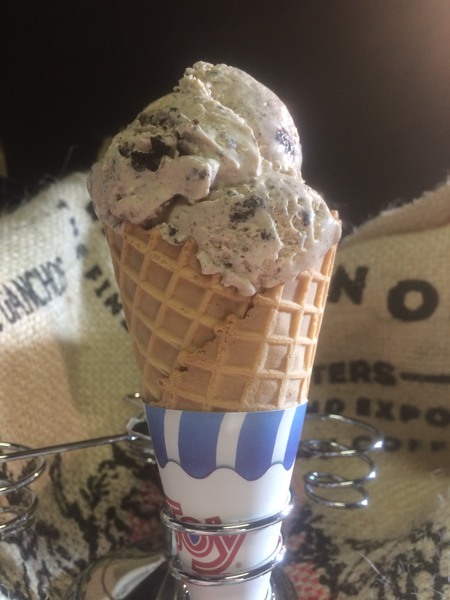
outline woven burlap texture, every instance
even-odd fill
[[[378,428],[386,438],[385,451],[373,455],[378,469],[378,479],[369,485],[370,503],[368,510],[332,512],[313,505],[313,513],[321,518],[324,531],[331,532],[341,549],[338,559],[348,565],[340,575],[342,584],[339,598],[450,598],[450,317],[450,183],[446,182],[416,201],[386,211],[344,239],[339,249],[317,352],[309,399],[311,410],[336,412],[362,420]],[[425,552],[416,534],[422,528],[434,531],[438,546],[431,543],[431,532]],[[404,570],[398,569],[395,579],[404,595],[392,585],[392,565],[402,551]],[[435,576],[443,587],[436,586],[430,573],[424,570],[425,557],[436,560]],[[307,424],[303,436],[322,436],[327,433]],[[332,464],[335,473],[348,467],[342,459]],[[312,466],[298,461],[298,476]],[[359,593],[349,593],[351,581]],[[335,431],[330,434],[339,437],[342,432]],[[363,552],[366,546],[371,546],[371,552]]]
[[[81,437],[123,430],[126,408],[121,412],[121,395],[135,390],[138,381],[121,312],[108,252],[99,224],[93,216],[85,183],[86,177],[80,173],[48,188],[30,203],[0,219],[0,245],[2,259],[0,265],[0,334],[3,358],[0,363],[0,381],[2,400],[0,439],[34,445],[50,444]]]

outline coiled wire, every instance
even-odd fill
[[[155,458],[144,413],[129,418],[125,433],[72,442],[35,449],[22,445],[6,442],[0,442],[0,540],[19,532],[33,521],[38,503],[38,498],[36,494],[30,487],[43,473],[46,467],[45,456],[70,451],[123,442],[129,442],[130,447],[135,454],[150,463],[156,464]],[[125,400],[136,401],[137,395],[127,396]]]
[[[13,532],[17,532],[28,525],[33,519],[37,506],[37,495],[28,487],[45,471],[45,461],[43,457],[35,457],[18,462],[6,461],[0,462],[0,539]],[[7,442],[0,442],[0,450],[3,456],[29,451],[28,447]]]
[[[345,476],[322,470],[315,470],[305,473],[303,477],[306,494],[316,502],[331,508],[351,509],[368,507],[369,497],[365,485],[377,478],[377,470],[374,462],[368,453],[383,449],[383,437],[380,431],[373,426],[360,420],[336,414],[322,413],[311,413],[306,416],[306,421],[315,421],[331,423],[335,429],[352,428],[364,433],[364,436],[358,436],[366,443],[349,445],[333,439],[304,439],[300,442],[298,456],[305,459],[312,458],[325,459],[355,459],[363,463],[365,467],[365,473],[360,476]],[[356,500],[352,499],[332,497],[323,492],[330,489],[340,495],[342,491],[350,490],[356,494]]]
[[[128,421],[125,433],[35,449],[25,446],[7,442],[0,442],[0,539],[19,531],[31,523],[35,514],[38,500],[34,491],[30,489],[30,485],[41,476],[46,466],[44,456],[63,452],[122,442],[130,442],[130,446],[137,455],[154,464],[156,461],[144,414],[142,413]],[[370,440],[364,447],[354,447],[329,439],[304,439],[300,442],[298,455],[303,458],[355,458],[365,464],[366,472],[362,477],[351,478],[321,470],[313,470],[304,475],[305,490],[308,496],[314,501],[332,508],[361,508],[368,505],[369,497],[364,484],[376,478],[377,473],[374,462],[368,453],[383,448],[383,438],[376,428],[364,422],[335,414],[307,414],[307,421],[325,421],[342,426],[350,426],[365,431]],[[323,490],[346,490],[356,491],[359,497],[355,502],[325,497]],[[142,407],[142,400],[138,393],[125,396],[125,400]]]

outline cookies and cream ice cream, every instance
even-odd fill
[[[220,274],[223,285],[236,287],[242,295],[250,296],[262,290],[291,280],[317,262],[340,238],[340,226],[320,196],[306,185],[301,176],[301,149],[297,130],[287,108],[272,91],[241,70],[228,66],[199,62],[187,70],[174,91],[146,107],[130,125],[116,136],[102,160],[93,167],[90,178],[90,189],[97,213],[107,226],[120,231],[126,223],[157,229],[169,244],[181,244],[190,237],[197,243],[197,255],[203,274]]]

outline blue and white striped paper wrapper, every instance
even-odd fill
[[[192,522],[231,523],[264,517],[276,513],[284,507],[289,498],[289,488],[306,409],[306,404],[293,408],[263,412],[227,413],[189,412],[146,406],[146,414],[167,502],[173,516]],[[185,570],[205,575],[229,575],[237,571],[246,571],[264,563],[276,550],[280,538],[281,522],[265,528],[236,535],[213,536],[176,534],[177,551]],[[270,578],[270,573],[243,583],[214,587],[214,600],[264,600],[268,593]],[[210,600],[212,589],[189,583],[188,588],[191,600]]]
[[[166,495],[173,500],[180,501],[179,493],[174,494],[179,482],[183,482],[181,489],[199,490],[189,504],[190,517],[204,518],[203,510],[200,505],[198,493],[215,496],[211,487],[218,486],[221,497],[235,497],[236,493],[242,496],[241,509],[245,508],[251,514],[239,515],[232,509],[233,516],[249,517],[269,514],[278,510],[288,496],[290,480],[306,411],[306,404],[286,409],[257,412],[238,412],[222,413],[179,411],[146,405],[146,415]],[[255,496],[259,493],[265,497],[264,506],[255,507]],[[188,509],[184,502],[182,507]]]

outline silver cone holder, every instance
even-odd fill
[[[281,529],[283,520],[292,512],[294,501],[289,491],[290,469],[277,465],[283,474],[281,490],[277,490],[269,510],[258,512],[264,516],[247,517],[239,486],[235,494],[234,482],[238,480],[247,491],[248,481],[231,468],[222,466],[225,462],[218,449],[216,459],[220,465],[218,472],[208,461],[220,445],[220,432],[225,434],[222,452],[228,456],[233,437],[241,434],[247,424],[245,440],[254,442],[250,447],[242,447],[240,468],[245,470],[255,465],[255,458],[250,450],[257,451],[261,445],[260,427],[274,415],[218,415],[203,413],[191,419],[191,414],[145,407],[153,414],[146,417],[150,427],[148,440],[158,461],[167,503],[161,511],[161,520],[166,532],[166,539],[141,542],[97,561],[74,581],[65,600],[248,600],[297,600],[296,590],[280,566],[285,553]],[[277,428],[273,428],[273,443],[278,440],[279,452],[287,462],[285,448],[293,430],[296,443],[290,451],[290,467],[294,460],[302,416],[297,408],[277,416]],[[226,479],[213,491],[210,485],[203,500],[199,495],[207,478],[187,475],[185,450],[189,455],[193,446],[203,469],[206,454],[208,467]],[[235,504],[234,519],[228,518],[217,506],[225,497]],[[251,488],[256,496],[251,502],[266,505],[267,499],[260,500],[262,490],[267,492],[267,482],[260,485],[258,476],[256,488]],[[192,513],[193,505],[208,513],[213,505],[211,518],[199,519]],[[191,517],[185,517],[176,500],[181,495],[191,505],[186,511]],[[269,462],[262,465],[265,474],[276,451],[271,447],[265,451]],[[284,416],[284,429],[278,426]],[[163,470],[166,463],[169,468],[169,475]],[[247,427],[250,421],[255,435]],[[175,458],[171,460],[171,452],[175,452]],[[194,468],[200,466],[194,459]],[[246,456],[253,456],[248,462]]]
[[[282,573],[279,566],[284,557],[285,550],[281,536],[275,551],[262,562],[247,570],[236,570],[227,575],[208,575],[183,568],[181,561],[176,551],[177,541],[177,536],[187,536],[198,539],[205,536],[211,540],[211,545],[215,545],[214,538],[221,540],[246,535],[259,530],[265,529],[283,521],[290,513],[294,505],[292,497],[282,510],[267,517],[246,522],[213,524],[195,523],[188,522],[172,517],[167,507],[163,509],[161,516],[162,522],[172,533],[172,555],[168,562],[168,571],[171,577],[178,583],[177,588],[178,592],[177,599],[189,598],[188,586],[197,590],[197,594],[202,590],[201,596],[207,598],[217,596],[217,587],[228,586],[232,587],[232,597],[239,598],[240,586],[269,574],[272,577],[264,599],[292,599],[297,598],[295,591],[287,578]],[[165,600],[165,596],[161,596],[161,600]]]
[[[74,581],[66,596],[66,600],[190,600],[189,586],[194,586],[201,590],[201,597],[215,599],[219,587],[226,586],[232,587],[232,597],[239,599],[239,586],[257,578],[270,574],[269,586],[262,600],[298,600],[295,588],[280,566],[285,551],[281,537],[275,552],[262,563],[247,571],[242,571],[220,577],[208,576],[183,569],[176,551],[176,535],[219,537],[228,536],[237,536],[268,527],[280,522],[288,516],[295,504],[292,499],[280,512],[258,520],[244,523],[212,525],[208,524],[196,524],[173,518],[166,506],[161,513],[162,522],[166,526],[168,541],[164,544],[157,540],[146,540],[103,558],[92,565]]]

